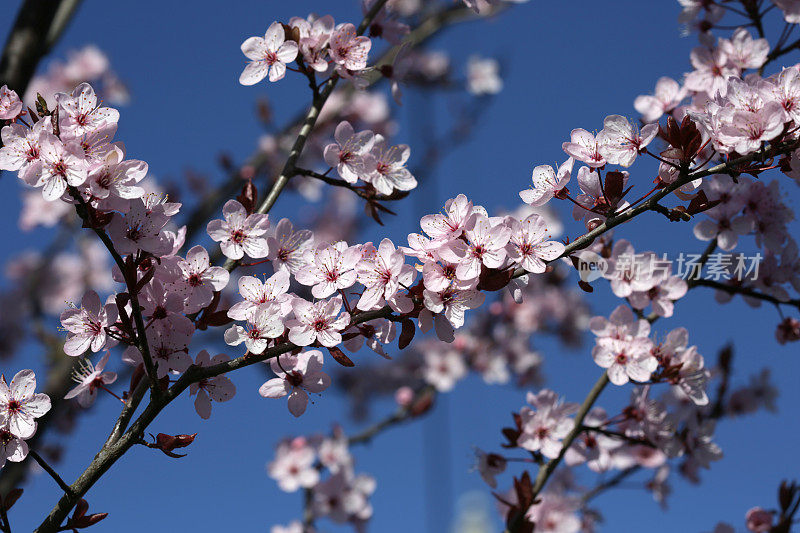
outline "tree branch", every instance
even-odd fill
[[[23,95],[39,63],[60,37],[78,6],[81,0],[26,0],[21,7],[7,40],[0,61],[0,85],[6,85]]]

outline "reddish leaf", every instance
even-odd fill
[[[222,311],[217,311],[207,316],[204,315],[204,322],[209,326],[215,327],[219,327],[227,324],[233,321],[227,314],[227,310],[220,310]]]
[[[245,185],[244,185],[240,194],[236,198],[245,208],[248,214],[252,214],[257,204],[257,195],[258,197],[257,189],[250,179]]]
[[[15,488],[8,492],[8,493],[4,498],[0,498],[0,505],[2,505],[3,509],[7,511],[11,509],[24,492],[22,488]]]
[[[408,318],[406,318],[401,321],[402,329],[398,339],[398,348],[401,350],[405,349],[408,345],[412,342],[416,332],[416,328],[412,320]]]
[[[340,364],[346,367],[353,367],[355,366],[354,362],[345,355],[339,348],[335,347],[330,347],[328,349],[333,358]]]

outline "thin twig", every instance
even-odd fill
[[[44,471],[48,473],[51,477],[66,494],[72,494],[72,490],[68,484],[66,484],[53,468],[46,462],[44,458],[33,449],[28,449],[28,455],[34,459]]]

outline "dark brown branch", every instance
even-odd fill
[[[6,42],[0,61],[0,85],[6,85],[23,95],[41,59],[47,54],[63,32],[81,0],[26,0],[22,5]]]
[[[48,473],[51,477],[66,494],[71,494],[72,490],[46,461],[33,449],[29,449],[28,455],[34,459],[44,471]]]

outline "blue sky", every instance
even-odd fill
[[[430,45],[449,51],[458,70],[472,53],[501,58],[506,88],[489,105],[472,137],[443,158],[431,176],[430,194],[399,209],[401,216],[383,229],[371,224],[364,229],[364,241],[388,235],[397,241],[418,228],[418,210],[435,211],[448,198],[462,192],[491,211],[519,205],[518,191],[528,186],[532,166],[563,161],[561,146],[573,128],[600,129],[606,114],[636,116],[631,103],[637,95],[651,92],[659,76],[678,78],[689,69],[688,54],[696,39],[679,34],[677,2],[614,1],[532,2],[517,6],[496,19],[452,28]],[[269,2],[250,0],[224,3],[201,0],[187,4],[84,3],[51,57],[63,57],[66,51],[92,42],[105,51],[132,94],[131,104],[123,108],[118,137],[126,142],[129,157],[147,160],[155,177],[179,178],[186,167],[206,172],[215,180],[223,180],[215,160],[221,150],[241,162],[254,148],[261,129],[252,112],[256,98],[266,95],[274,104],[278,124],[307,104],[305,82],[290,75],[279,84],[242,87],[237,80],[245,61],[238,48],[246,37],[263,34],[269,23],[312,12],[331,13],[337,21],[359,21],[362,12],[355,2]],[[152,426],[153,432],[200,433],[185,458],[176,461],[141,447],[132,450],[88,495],[92,510],[110,512],[110,518],[92,531],[135,532],[145,524],[151,531],[262,531],[300,516],[302,495],[281,493],[263,469],[278,439],[289,434],[325,432],[338,420],[349,430],[346,399],[328,392],[297,421],[282,402],[264,400],[256,394],[265,374],[247,370],[234,376],[239,394],[204,422],[194,415],[190,399],[178,399]],[[716,435],[726,457],[702,475],[704,483],[696,488],[676,479],[668,513],[664,514],[639,485],[633,483],[596,500],[607,520],[603,531],[628,531],[645,525],[652,532],[708,531],[721,519],[742,527],[744,512],[754,505],[772,506],[780,479],[797,474],[796,444],[800,435],[793,409],[800,401],[796,347],[779,347],[772,336],[778,317],[772,308],[754,310],[738,301],[720,308],[709,291],[699,288],[678,304],[676,317],[658,322],[657,332],[684,325],[710,364],[726,341],[736,345],[734,384],[743,384],[749,374],[769,366],[780,391],[779,414],[762,414],[721,423]],[[389,431],[356,452],[358,470],[373,474],[378,481],[371,532],[440,531],[449,526],[460,496],[476,490],[488,495],[488,489],[470,469],[473,446],[498,450],[501,429],[524,403],[525,391],[509,387],[488,387],[473,376],[440,402],[429,418]],[[587,349],[570,352],[545,339],[536,343],[545,355],[548,385],[572,401],[581,401],[599,373]],[[112,398],[102,398],[76,429],[59,470],[66,480],[72,481],[91,460],[119,411]],[[401,126],[395,141],[411,144],[413,156],[424,152],[424,131],[442,131],[447,126],[448,96],[411,93],[397,112]],[[658,215],[647,215],[615,232],[643,250],[698,252],[706,246],[692,238],[690,224],[671,224]],[[19,184],[7,173],[0,180],[0,226],[5,229],[1,263],[23,249],[52,239],[52,232],[17,233]],[[17,532],[31,530],[57,499],[57,489],[47,476],[35,476],[11,516]],[[607,314],[620,302],[604,287],[590,301],[595,314]],[[612,411],[628,398],[629,387],[606,390],[599,403]],[[635,193],[649,189],[655,165],[634,166]],[[278,217],[294,215],[299,203],[285,196],[272,212]],[[579,236],[583,226],[568,219],[570,207],[559,205],[569,237]],[[791,207],[797,206],[797,187],[784,177],[781,184]],[[13,362],[13,369],[34,365],[37,354],[31,349]],[[390,403],[375,405],[376,417],[390,412]],[[10,19],[0,20],[0,35],[5,35]],[[13,13],[22,2],[13,0],[6,9]],[[322,531],[337,531],[325,521]],[[750,238],[741,250],[753,250]]]

